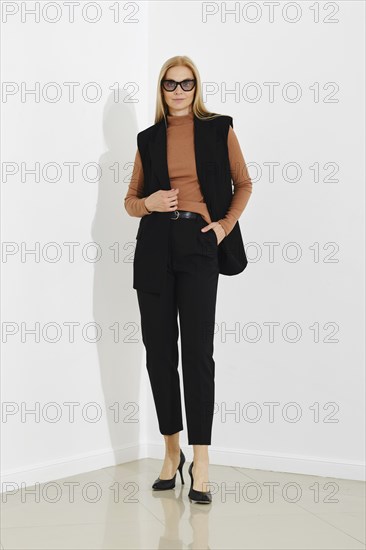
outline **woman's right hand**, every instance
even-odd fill
[[[148,196],[145,200],[145,206],[150,212],[155,211],[162,212],[175,211],[178,206],[178,197],[179,189],[172,189],[170,190],[159,190],[155,192]]]

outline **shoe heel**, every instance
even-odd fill
[[[182,466],[179,467],[179,471],[181,479],[181,482],[184,486],[183,471],[183,466],[184,462],[182,465]]]
[[[178,469],[180,474],[181,480],[182,485],[184,485],[183,471],[183,467],[185,462],[186,461],[185,456],[182,450],[180,452],[181,458],[180,463]]]

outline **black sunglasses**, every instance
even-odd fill
[[[171,92],[175,90],[177,88],[178,84],[180,85],[182,90],[185,91],[190,91],[195,87],[196,81],[195,79],[186,79],[180,82],[168,79],[165,79],[160,82],[165,90]]]

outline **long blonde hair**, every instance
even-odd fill
[[[222,115],[208,111],[206,108],[202,98],[201,81],[199,72],[193,61],[188,56],[175,56],[168,59],[161,68],[159,75],[157,86],[156,108],[155,113],[155,123],[160,122],[164,117],[166,126],[167,124],[166,116],[168,113],[168,107],[165,101],[161,85],[161,82],[164,78],[169,68],[176,66],[186,66],[191,70],[196,80],[195,92],[192,104],[192,111],[199,119],[215,118]]]

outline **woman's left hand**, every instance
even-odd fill
[[[203,232],[209,231],[209,230],[213,229],[215,232],[217,240],[217,244],[219,245],[226,235],[225,231],[219,222],[212,222],[200,230]]]

